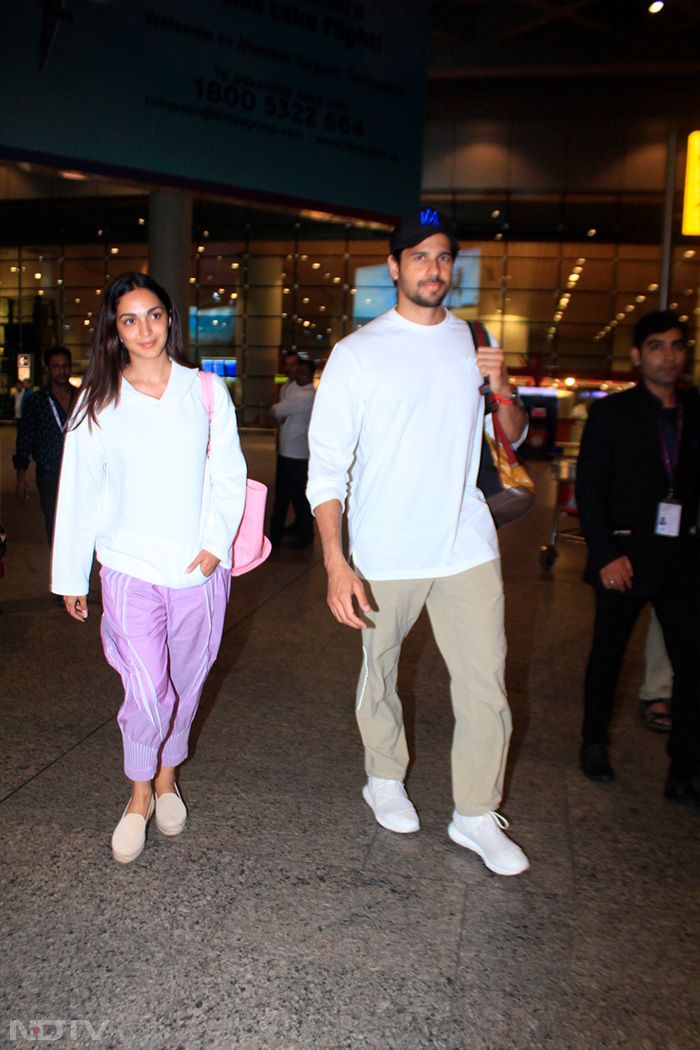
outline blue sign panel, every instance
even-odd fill
[[[129,0],[75,0],[46,4],[0,0],[3,27],[0,42],[0,155],[79,168],[288,201],[326,209],[390,217],[416,206],[420,189],[429,0],[199,0]]]

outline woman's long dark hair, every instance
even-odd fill
[[[153,293],[165,307],[170,321],[166,350],[170,358],[183,366],[192,368],[196,367],[187,358],[183,347],[181,323],[177,309],[167,291],[149,275],[128,271],[116,278],[104,291],[94,339],[82,388],[78,409],[71,422],[71,430],[87,417],[90,426],[97,421],[97,415],[104,408],[119,401],[122,371],[130,362],[129,354],[119,338],[116,322],[118,301],[130,291],[145,289]]]

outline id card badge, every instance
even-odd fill
[[[659,503],[656,520],[655,535],[674,537],[678,537],[680,533],[680,529],[682,506],[680,502],[670,499]]]

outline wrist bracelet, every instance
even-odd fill
[[[508,397],[503,397],[491,391],[491,398],[501,404],[508,404],[513,406],[517,405],[519,398],[517,391],[515,391]]]

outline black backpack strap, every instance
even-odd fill
[[[479,321],[468,321],[467,322],[471,333],[475,349],[486,346],[491,346],[491,341],[485,325]],[[485,397],[485,413],[488,414],[493,411],[493,403],[490,395],[491,391],[486,378],[480,389]]]

